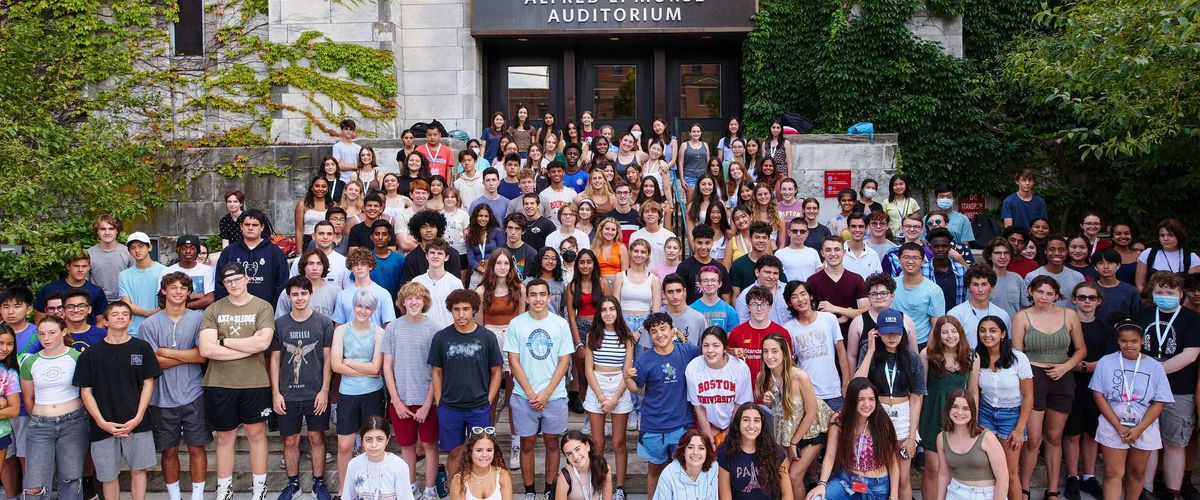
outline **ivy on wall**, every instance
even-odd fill
[[[817,132],[841,133],[858,121],[873,121],[876,130],[898,133],[903,157],[900,167],[918,186],[929,187],[942,182],[954,183],[962,191],[998,193],[1012,188],[1008,174],[1018,149],[989,125],[989,103],[984,85],[986,78],[975,60],[954,58],[943,53],[938,45],[917,40],[906,26],[916,10],[925,7],[937,15],[959,15],[986,0],[844,0],[821,0],[806,2],[763,0],[755,17],[756,29],[746,40],[743,70],[746,120],[752,131],[761,132],[782,112],[797,111],[813,120]],[[1007,30],[995,38],[1012,36]]]

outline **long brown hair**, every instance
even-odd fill
[[[864,377],[858,377],[851,380],[847,388],[844,406],[839,416],[830,423],[841,427],[837,442],[835,465],[847,468],[855,461],[855,441],[859,416],[856,409],[859,396],[862,391],[869,390],[876,395],[877,399],[875,407],[871,414],[866,417],[866,424],[874,444],[874,459],[881,464],[889,464],[898,450],[897,438],[893,425],[878,401],[878,391],[870,381]]]
[[[512,310],[515,312],[519,306],[519,299],[515,296],[521,293],[521,283],[516,263],[512,252],[505,248],[496,248],[491,254],[487,261],[484,274],[480,285],[484,291],[482,295],[482,306],[484,310],[488,309],[495,297],[495,292],[498,287],[500,278],[495,274],[495,266],[497,262],[497,258],[502,256],[508,259],[510,266],[508,276],[504,279],[504,283],[507,287],[513,304]]]
[[[984,431],[983,427],[979,424],[977,414],[977,404],[970,392],[965,389],[954,389],[948,393],[942,417],[942,432],[953,432],[955,425],[950,418],[950,412],[954,401],[959,398],[963,398],[967,403],[970,410],[970,419],[967,423],[967,428],[968,434],[972,437],[976,437]]]
[[[493,445],[493,458],[490,465],[498,470],[506,470],[505,463],[502,453],[501,447],[493,434],[488,434],[484,432],[470,434],[463,446],[464,446],[457,469],[456,474],[462,482],[462,486],[465,492],[467,485],[467,478],[470,476],[472,463],[472,451],[475,444],[482,440],[489,440]]]
[[[781,392],[782,404],[784,411],[783,420],[790,420],[796,412],[793,398],[787,397],[786,392],[791,388],[792,370],[794,366],[791,350],[791,343],[779,333],[772,333],[763,338],[762,342],[773,341],[779,344],[783,353],[783,363],[780,369],[779,377],[781,381]],[[772,370],[763,362],[754,387],[755,397],[760,399],[765,394],[772,391]]]
[[[619,300],[613,296],[604,296],[595,307],[595,312],[591,329],[587,333],[588,347],[593,353],[601,348],[606,326],[601,318],[601,310],[606,302],[615,306],[616,316],[614,323],[614,330],[618,339],[626,348],[630,348],[635,341],[624,317]],[[593,275],[598,275],[598,270],[593,272]]]
[[[949,315],[944,315],[937,320],[931,332],[927,348],[927,356],[930,372],[938,377],[943,377],[948,373],[968,373],[971,369],[973,356],[971,352],[964,327],[957,319]],[[953,326],[959,333],[960,340],[954,352],[955,360],[958,366],[956,370],[951,371],[946,368],[944,355],[946,347],[941,340],[940,333],[945,324]]]
[[[727,437],[722,445],[726,457],[732,461],[735,454],[742,453],[742,437],[740,420],[747,411],[755,411],[759,413],[762,423],[759,434],[754,440],[755,450],[753,458],[753,462],[758,471],[757,475],[760,486],[763,491],[776,497],[781,490],[780,479],[778,472],[782,464],[784,454],[779,445],[774,440],[771,422],[766,412],[753,401],[749,401],[739,406],[735,411],[730,421],[730,425]]]

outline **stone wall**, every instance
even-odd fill
[[[964,48],[962,32],[962,16],[939,16],[933,14],[922,8],[914,13],[908,24],[909,28],[918,39],[939,44],[945,53],[955,57],[962,58],[964,54]]]
[[[851,188],[857,190],[864,179],[875,179],[881,187],[880,191],[885,192],[888,178],[895,173],[897,165],[898,134],[875,134],[873,138],[862,135],[839,135],[809,134],[805,135],[792,135],[787,137],[791,143],[793,156],[792,175],[797,180],[799,197],[816,197],[821,203],[821,214],[818,220],[830,219],[839,212],[835,198],[824,198],[825,170],[851,170]]]

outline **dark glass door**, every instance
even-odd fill
[[[542,127],[542,119],[547,111],[561,116],[561,65],[558,60],[550,58],[516,57],[499,57],[490,67],[489,103],[494,109],[485,110],[484,125],[490,124],[492,114],[496,111],[503,111],[509,125],[515,122],[518,108],[523,105],[529,109],[529,120],[534,127]]]
[[[644,128],[648,126],[653,117],[652,100],[652,87],[653,77],[650,73],[649,58],[627,58],[617,59],[584,57],[578,67],[578,99],[580,114],[585,110],[591,110],[598,125],[611,125],[614,129],[614,140],[618,138],[632,123],[640,123]]]

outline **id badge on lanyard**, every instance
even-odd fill
[[[851,479],[851,488],[852,492],[860,494],[866,494],[868,491],[868,485],[865,479],[859,476],[853,476]]]
[[[1121,415],[1118,416],[1120,425],[1127,427],[1135,427],[1138,423],[1138,418],[1133,409],[1133,403],[1139,397],[1136,393],[1134,387],[1139,370],[1142,354],[1139,353],[1133,369],[1132,376],[1124,370],[1124,358],[1120,360],[1121,364],[1122,384],[1121,398],[1124,403]]]

